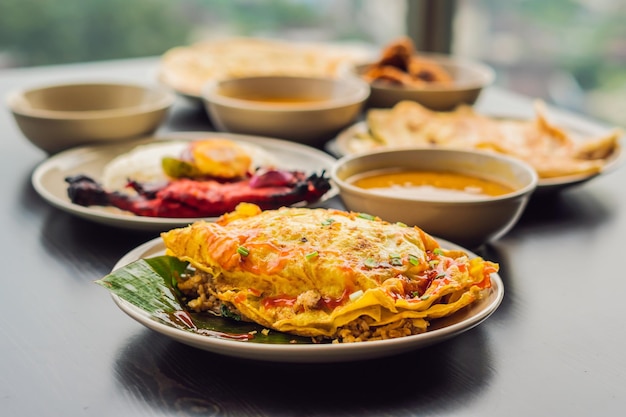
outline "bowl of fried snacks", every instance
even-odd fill
[[[484,151],[425,148],[400,148],[398,149],[374,151],[344,156],[335,163],[331,172],[331,178],[340,190],[340,196],[347,209],[380,217],[392,222],[399,222],[412,226],[418,226],[428,233],[470,248],[476,248],[501,237],[515,226],[537,185],[538,177],[535,170],[528,164],[512,157]]]
[[[482,90],[493,83],[495,76],[494,70],[483,63],[451,55],[421,52],[416,51],[410,38],[403,37],[389,44],[382,52],[378,61],[357,66],[357,73],[371,85],[371,93],[367,105],[374,108],[388,108],[403,100],[415,101],[430,109],[443,111],[452,109],[461,103],[472,104],[477,100]]]

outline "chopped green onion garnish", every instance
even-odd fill
[[[375,216],[365,213],[360,213],[359,212],[358,217],[368,220],[375,220],[376,218]]]
[[[349,297],[351,301],[354,301],[358,299],[364,295],[362,294],[364,294],[362,290],[358,290],[350,294]]]
[[[330,218],[326,219],[322,222],[322,225],[327,226],[328,226],[334,223],[335,221],[334,219]]]
[[[402,260],[399,258],[392,258],[391,263],[392,266],[402,266]]]
[[[318,252],[316,250],[305,255],[305,258],[308,260],[310,260],[318,256]]]
[[[249,250],[243,246],[239,246],[237,249],[237,251],[241,256],[245,256],[244,257],[249,255]]]
[[[446,276],[445,273],[442,273],[436,276],[438,277],[434,278],[437,279],[442,278]]]
[[[372,268],[376,267],[379,264],[372,258],[367,258],[364,262],[364,263],[367,267]]]
[[[414,255],[410,254],[409,257],[409,261],[411,264],[416,266],[419,265],[420,262],[418,258]]]
[[[430,295],[424,295],[420,297],[421,300],[425,300],[429,299]]]
[[[429,266],[432,267],[436,266],[441,261],[437,260],[432,260],[430,261],[429,262]]]
[[[433,253],[437,255],[442,255],[443,253],[443,251],[439,248],[437,248],[433,250]]]
[[[396,222],[396,224],[402,227],[408,227],[407,224],[406,224],[402,222]]]

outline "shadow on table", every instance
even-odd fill
[[[504,294],[503,300],[494,313],[487,320],[492,323],[506,323],[510,316],[511,300],[516,299],[516,279],[512,274],[510,266],[514,259],[511,259],[510,254],[501,248],[497,241],[482,246],[476,250],[476,254],[484,259],[497,263],[499,267],[498,274],[503,282]]]
[[[129,251],[153,238],[158,237],[158,233],[154,233],[119,229],[78,218],[66,213],[53,210],[46,215],[42,225],[41,242],[50,256],[71,268],[80,265],[83,273],[71,274],[72,276],[79,277],[83,276],[85,267],[92,269],[94,274],[98,276],[108,273],[116,262]]]
[[[581,186],[553,193],[533,196],[518,223],[512,232],[521,227],[558,228],[585,228],[607,221],[611,213],[610,206],[615,197],[604,192],[604,189],[593,189]]]
[[[167,119],[162,128],[166,131],[170,131],[174,132],[181,131],[211,131],[216,129],[213,126],[212,122],[202,104],[203,103],[180,98],[170,112]]]
[[[335,415],[398,415],[439,413],[465,407],[489,382],[493,368],[489,351],[487,334],[478,327],[451,340],[419,350],[387,358],[347,363],[313,364],[296,364],[263,362],[227,357],[200,350],[168,339],[151,331],[144,332],[121,348],[115,368],[116,375],[126,392],[132,393],[137,401],[155,409],[168,411],[182,415],[303,415],[312,416]]]

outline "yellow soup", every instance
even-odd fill
[[[515,191],[512,187],[492,181],[476,177],[450,172],[401,170],[380,170],[357,175],[349,178],[348,182],[354,185],[380,194],[398,197],[408,197],[447,200],[468,200],[493,196],[499,196]]]
[[[304,97],[277,97],[263,96],[252,93],[253,94],[240,94],[229,96],[230,97],[242,100],[256,102],[271,105],[299,105],[317,103],[329,100],[324,98]]]

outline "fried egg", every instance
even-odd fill
[[[192,149],[209,150],[206,152],[195,152],[202,156],[201,164],[203,168],[212,169],[211,174],[219,167],[223,171],[227,171],[239,175],[244,166],[257,167],[276,166],[275,158],[261,147],[250,143],[238,141],[232,141],[219,138],[213,139],[209,138],[195,141],[158,141],[151,143],[137,146],[130,151],[113,158],[104,168],[101,182],[104,188],[110,191],[128,192],[126,186],[129,179],[142,183],[160,182],[169,180],[162,167],[162,159],[167,158],[179,158]],[[226,144],[231,144],[232,152],[226,152]],[[218,147],[209,145],[214,141],[221,145]]]

